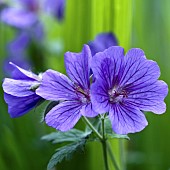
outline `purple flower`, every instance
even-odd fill
[[[32,63],[29,61],[28,60],[27,56],[26,56],[22,54],[15,55],[17,56],[11,54],[11,55],[6,58],[5,59],[3,65],[3,67],[4,75],[9,76],[11,76],[11,74],[14,68],[13,65],[9,64],[9,62],[15,63],[18,64],[16,65],[25,69],[29,69]]]
[[[38,20],[37,21],[37,16],[33,13],[22,9],[12,8],[6,8],[2,11],[1,16],[1,20],[5,23],[9,25],[13,26],[20,29],[25,29],[34,25]]]
[[[25,53],[26,53],[25,51],[29,44],[30,38],[28,34],[26,32],[22,31],[17,35],[15,39],[10,42],[9,43],[7,46],[8,57],[4,60],[4,73],[8,75],[10,75],[13,69],[14,69],[13,65],[9,64],[10,61],[14,63],[19,66],[22,66],[22,68],[26,69],[30,68],[30,63]]]
[[[64,18],[65,7],[66,1],[67,0],[45,0],[44,5],[45,10],[50,13],[60,21]]]
[[[7,57],[4,62],[4,67],[5,73],[9,73],[11,70],[12,66],[8,64],[10,60],[11,61],[25,69],[29,67],[30,66],[30,62],[27,55],[27,51],[26,53],[28,47],[32,42],[36,42],[38,44],[44,37],[43,25],[39,22],[37,15],[38,1],[28,0],[17,0],[22,4],[21,8],[6,8],[2,11],[1,16],[1,20],[7,24],[14,27],[18,28],[18,32],[17,35],[14,40],[10,42],[7,46],[8,50],[6,51],[8,52]]]
[[[39,8],[39,4],[38,0],[18,0],[24,7],[24,8],[28,10],[28,11],[37,12]]]
[[[8,51],[13,54],[14,53],[18,53],[16,54],[20,53],[23,53],[28,46],[30,39],[29,35],[24,31],[20,32],[18,33],[20,34],[17,34],[15,39],[8,43]]]
[[[2,10],[1,17],[1,21],[2,21],[7,24],[23,31],[24,30],[32,38],[36,40],[36,39],[40,41],[43,37],[44,35],[43,26],[40,22],[38,18],[38,14],[39,4],[37,0],[18,0],[22,6],[19,8],[9,7]]]
[[[96,81],[92,84],[91,89],[91,100],[95,111],[100,113],[100,114],[108,112],[112,125],[114,131],[119,134],[123,134],[132,133],[140,131],[146,127],[148,123],[143,112],[141,111],[151,111],[157,114],[163,114],[166,110],[166,106],[164,100],[168,92],[168,87],[166,83],[158,79],[160,75],[160,71],[159,67],[156,62],[151,60],[147,60],[144,53],[141,49],[134,48],[128,51],[124,57],[124,48],[116,46],[118,47],[111,47],[103,52],[98,53],[93,57],[92,62],[92,68]]]
[[[61,100],[62,102],[49,111],[45,118],[45,122],[50,126],[62,131],[66,131],[70,129],[75,125],[82,115],[90,117],[93,117],[97,115],[97,113],[93,111],[92,106],[90,99],[89,88],[90,90],[90,80],[89,78],[90,72],[91,52],[88,46],[84,44],[84,47],[81,53],[77,53],[67,52],[65,55],[65,64],[67,73],[69,78],[63,74],[52,70],[48,70],[43,74],[42,83],[38,89],[36,90],[36,94],[48,100],[57,101]]]
[[[96,53],[101,52],[108,48],[112,46],[117,46],[118,44],[116,37],[112,34],[114,33],[108,32],[110,33],[102,33],[98,34],[95,38],[95,40],[89,42],[89,46],[91,50],[92,54],[93,57]]]
[[[41,81],[41,77],[36,75],[33,73],[29,71],[27,71],[19,67],[12,63],[9,63],[14,67],[14,71],[12,73],[12,78],[5,78],[3,83],[4,97],[5,101],[8,105],[8,111],[11,117],[13,118],[18,117],[23,115],[29,111],[39,103],[42,99],[41,97],[35,94],[35,89],[40,85]]]

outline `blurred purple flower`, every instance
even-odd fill
[[[88,46],[84,44],[84,47],[81,53],[77,53],[67,52],[65,55],[65,64],[67,73],[69,78],[63,74],[52,70],[48,70],[43,74],[42,83],[38,89],[36,90],[36,94],[48,100],[57,101],[61,100],[62,102],[53,108],[48,113],[45,118],[45,122],[50,126],[57,129],[62,131],[66,131],[70,129],[75,125],[82,115],[90,117],[93,117],[97,115],[97,113],[93,111],[89,93],[90,87],[90,80],[89,78],[90,72],[91,52]]]
[[[18,0],[19,3],[22,4],[21,8],[19,8],[9,7],[4,9],[1,14],[1,21],[9,25],[25,31],[27,31],[27,33],[35,39],[41,40],[44,35],[43,30],[43,26],[40,22],[39,18],[38,17],[38,8],[39,4],[37,0]]]
[[[19,32],[19,34],[17,34],[16,38],[10,42],[8,43],[7,47],[9,52],[13,54],[14,53],[21,53],[28,47],[30,38],[28,34],[26,32],[22,31],[23,32]]]
[[[37,22],[34,26],[30,28],[29,32],[30,38],[34,41],[36,41],[39,45],[41,40],[42,41],[44,37],[44,31],[43,24],[41,22]]]
[[[44,5],[45,10],[51,14],[55,17],[60,21],[63,20],[65,12],[65,8],[66,0],[45,0]]]
[[[22,9],[12,8],[6,8],[2,11],[1,16],[1,20],[5,23],[11,26],[13,26],[20,29],[26,29],[34,25],[38,20],[37,21],[37,16],[33,13]]]
[[[109,112],[109,117],[111,121],[113,130],[119,134],[124,134],[138,132],[145,128],[148,123],[143,112],[141,111],[151,111],[157,114],[163,114],[166,110],[166,104],[164,103],[164,99],[168,92],[168,87],[166,83],[158,79],[160,75],[160,71],[159,67],[156,62],[146,59],[144,52],[140,49],[134,48],[128,51],[124,57],[124,48],[116,46],[118,47],[111,47],[103,52],[98,53],[93,57],[92,62],[92,70],[96,80],[91,87],[91,100],[94,108],[96,112],[103,113]]]
[[[21,3],[24,8],[29,11],[35,12],[36,13],[39,9],[39,5],[40,7],[39,2],[39,0],[16,0]]]
[[[44,37],[44,33],[43,26],[39,21],[37,14],[38,6],[39,4],[37,0],[16,0],[21,4],[22,4],[21,8],[13,8],[9,7],[4,9],[1,14],[1,21],[2,21],[11,26],[16,27],[18,32],[17,35],[14,40],[7,45],[7,49],[8,55],[7,53],[7,58],[4,62],[4,67],[5,73],[9,73],[10,72],[12,67],[7,62],[11,61],[15,63],[25,69],[29,67],[30,63],[27,56],[26,55],[26,51],[30,44],[30,43],[34,42],[39,43]]]
[[[112,46],[117,46],[118,44],[116,37],[112,34],[114,33],[108,32],[110,33],[101,33],[97,35],[93,41],[91,41],[88,43],[92,53],[92,55],[93,57],[96,53],[101,52],[108,48]]]
[[[4,97],[5,101],[8,105],[8,111],[10,115],[12,118],[19,117],[23,115],[29,111],[37,105],[42,99],[41,97],[35,94],[35,89],[40,85],[41,81],[41,77],[34,74],[34,73],[25,70],[12,63],[10,63],[13,67],[14,69],[12,73],[12,78],[5,78],[3,83]]]
[[[4,71],[6,75],[10,75],[14,67],[12,67],[14,66],[8,63],[11,62],[12,62],[25,69],[31,68],[30,67],[31,63],[30,62],[28,59],[28,58],[25,53],[26,53],[25,51],[29,44],[30,38],[28,34],[25,32],[23,31],[19,33],[13,41],[9,42],[9,44],[7,46],[8,57],[4,60]]]

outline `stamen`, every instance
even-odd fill
[[[122,102],[123,98],[127,97],[127,92],[125,90],[121,90],[114,88],[112,90],[111,88],[108,92],[109,96],[109,101],[112,103]]]
[[[75,86],[76,93],[82,103],[87,103],[91,100],[90,99],[89,91],[87,91],[83,90],[80,86],[76,85]]]

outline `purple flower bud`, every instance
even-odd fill
[[[92,54],[93,57],[96,53],[101,52],[108,48],[112,46],[117,46],[118,44],[116,37],[112,34],[114,33],[108,32],[110,33],[101,33],[96,36],[94,40],[89,42],[89,46],[91,50]]]

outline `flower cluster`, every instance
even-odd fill
[[[158,79],[160,75],[160,69],[156,62],[146,59],[144,52],[141,49],[135,48],[130,49],[124,56],[124,49],[119,46],[112,46],[101,52],[99,52],[92,56],[91,51],[88,45],[84,45],[81,53],[65,52],[65,66],[68,77],[63,74],[53,70],[48,70],[42,74],[42,78],[20,68],[14,65],[15,69],[13,79],[4,78],[3,87],[5,94],[5,100],[9,107],[9,112],[12,117],[17,117],[22,115],[32,108],[42,99],[53,101],[59,101],[59,104],[53,107],[45,116],[45,121],[48,125],[61,131],[67,131],[74,127],[74,126],[82,116],[90,117],[94,117],[98,115],[104,114],[108,116],[112,125],[113,131],[118,134],[125,134],[138,132],[145,128],[148,123],[143,112],[144,111],[151,111],[157,114],[161,114],[166,111],[166,107],[164,100],[168,92],[168,87],[166,83]]]
[[[0,22],[2,22],[6,24],[15,28],[17,32],[13,40],[8,43],[7,48],[7,57],[4,62],[4,72],[7,76],[12,69],[12,67],[7,63],[12,62],[13,62],[19,66],[22,66],[22,68],[26,69],[30,67],[30,66],[34,66],[29,57],[29,52],[32,51],[32,45],[36,47],[33,50],[35,50],[34,54],[43,59],[43,55],[39,52],[36,51],[39,47],[43,46],[43,41],[45,37],[44,27],[44,23],[42,22],[41,21],[41,15],[38,14],[46,12],[50,13],[55,16],[58,21],[62,21],[64,18],[66,0],[46,0],[42,2],[38,0],[16,0],[15,4],[11,6],[7,2],[5,3],[0,2]]]

